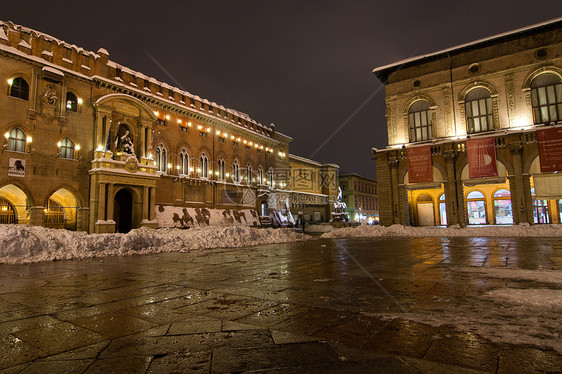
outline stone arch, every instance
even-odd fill
[[[530,90],[531,86],[531,82],[538,76],[544,73],[550,73],[554,74],[558,76],[562,79],[562,69],[558,67],[550,65],[546,65],[532,71],[528,74],[527,75],[525,79],[521,88],[525,91],[526,90]]]
[[[423,94],[418,94],[408,99],[410,100],[407,100],[404,106],[403,112],[407,115],[410,107],[414,102],[422,100],[426,101],[429,103],[430,107],[434,107],[436,106],[435,102],[430,96]]]
[[[524,175],[527,174],[531,174],[534,168],[534,164],[538,163],[540,162],[538,148],[537,149],[530,151],[529,154],[524,160],[522,167],[522,172]],[[540,164],[538,164],[538,169],[540,172]]]
[[[45,226],[50,227],[63,228],[73,230],[77,230],[78,216],[78,210],[82,205],[81,197],[72,188],[64,186],[65,187],[60,187],[50,193],[42,206],[46,207],[44,219]],[[51,203],[52,200],[54,204]]]
[[[122,103],[128,104],[137,108],[139,112],[137,116],[133,116],[133,112],[127,113],[121,113],[133,117],[137,117],[146,118],[156,122],[157,117],[149,106],[143,102],[136,98],[129,95],[118,93],[113,93],[111,94],[105,95],[97,99],[94,104],[94,107],[108,107],[113,109],[119,112],[119,109],[125,110],[128,108],[120,107],[119,104]]]
[[[16,223],[28,223],[29,221],[28,209],[35,205],[30,193],[26,188],[18,183],[10,183],[5,185],[0,188],[0,198],[6,199],[12,206],[15,212],[16,216]]]
[[[490,93],[490,96],[498,95],[497,91],[493,85],[487,82],[483,81],[476,81],[467,85],[460,91],[458,100],[461,102],[464,102],[466,95],[472,90],[479,87],[487,89]]]

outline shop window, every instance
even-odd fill
[[[494,126],[493,120],[492,99],[488,90],[484,88],[477,88],[470,91],[465,97],[465,108],[467,127],[467,133],[473,133],[484,132],[493,130]]]
[[[500,189],[495,192],[493,196],[493,200],[495,220],[495,224],[513,224],[512,204],[511,199],[510,191],[506,189]]]
[[[444,193],[439,196],[439,209],[440,221],[440,225],[447,225],[446,203],[446,198]]]
[[[60,150],[60,157],[66,159],[74,159],[74,148],[75,150],[74,143],[68,138],[63,138],[59,143],[58,145]]]
[[[532,200],[533,218],[535,224],[546,224],[550,223],[548,204],[547,200],[536,199],[535,193],[535,189],[533,186],[531,189]]]
[[[547,73],[537,76],[531,83],[531,96],[534,124],[556,122],[562,120],[562,83],[561,79],[558,75],[551,73]]]
[[[186,149],[182,148],[179,155],[178,166],[178,171],[180,175],[189,175],[189,155]]]
[[[70,92],[67,92],[66,97],[66,107],[67,111],[77,112],[77,107],[78,101],[77,97],[74,93]]]
[[[164,145],[163,144],[159,144],[156,149],[156,153],[155,158],[157,169],[158,172],[166,173],[167,169],[167,151]]]
[[[25,100],[29,100],[29,85],[26,80],[20,77],[17,77],[10,80],[9,81],[10,86],[9,93],[10,96],[18,98]]]
[[[486,214],[486,207],[485,198],[484,194],[478,191],[473,191],[466,195],[467,207],[468,225],[483,225],[487,223]]]
[[[418,100],[411,105],[408,111],[408,115],[410,142],[414,142],[428,140],[432,138],[432,117],[430,111],[430,106],[428,102],[424,100]]]

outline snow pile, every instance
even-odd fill
[[[522,224],[509,226],[498,226],[468,227],[452,226],[447,228],[435,227],[414,227],[398,225],[394,225],[389,227],[361,225],[362,226],[336,229],[328,233],[322,234],[321,238],[361,238],[384,237],[562,237],[562,225],[539,225],[531,226],[526,223]]]
[[[308,240],[308,236],[285,229],[258,229],[245,226],[211,227],[204,227],[185,230],[171,228],[154,230],[143,228],[134,230],[126,234],[87,234],[83,232],[75,232],[59,229],[50,229],[41,227],[24,225],[0,225],[0,263],[25,263],[72,259],[78,259],[116,255],[140,254],[166,252],[184,252],[212,248],[242,247],[263,244],[281,243]]]
[[[504,285],[482,293],[474,297],[467,297],[461,300],[448,300],[434,299],[434,305],[418,307],[414,306],[408,313],[383,314],[383,318],[389,320],[398,318],[428,324],[434,326],[453,326],[460,331],[469,331],[493,342],[523,345],[525,344],[554,349],[562,355],[562,321],[559,317],[562,312],[562,277],[559,271],[545,270],[532,270],[489,268],[458,268],[453,271],[474,274],[475,278],[467,282],[481,282],[483,278],[493,278],[505,280]],[[508,287],[520,282],[507,282],[507,280],[524,281],[525,287]]]

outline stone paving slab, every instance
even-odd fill
[[[325,240],[237,249],[122,257],[23,265],[0,265],[0,373],[171,373],[175,372],[346,373],[384,372],[417,373],[489,373],[561,372],[562,356],[554,350],[537,344],[491,341],[476,333],[475,326],[462,327],[423,322],[428,317],[478,311],[479,304],[470,304],[487,293],[500,289],[545,289],[562,292],[560,284],[522,279],[501,279],[458,270],[465,267],[562,270],[562,239],[458,238],[390,238],[370,240]],[[498,310],[499,316],[511,312],[501,323],[524,325],[525,321],[512,309]],[[549,332],[534,337],[536,343],[562,332],[559,320],[552,318]],[[479,303],[492,307],[491,300],[485,299]]]

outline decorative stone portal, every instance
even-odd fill
[[[152,127],[156,118],[151,110],[143,103],[126,95],[111,94],[98,99],[95,104],[96,110],[96,127],[95,138],[98,145],[94,153],[90,175],[90,223],[89,232],[100,233],[128,232],[132,229],[142,227],[157,228],[154,209],[156,182],[159,177],[149,155],[150,145],[152,141]]]

